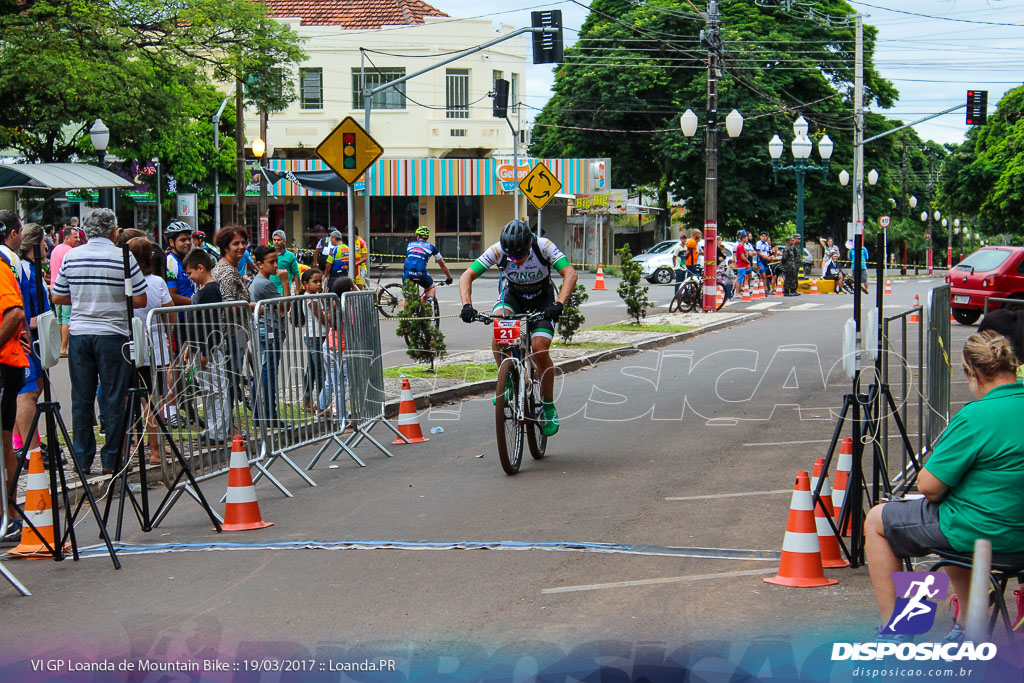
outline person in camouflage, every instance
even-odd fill
[[[784,280],[784,296],[800,296],[797,291],[798,281],[798,273],[800,265],[801,255],[796,235],[792,235],[786,238],[786,247],[782,259],[782,264]]]

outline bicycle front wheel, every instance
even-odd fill
[[[434,321],[434,326],[439,329],[441,324],[440,319],[440,311],[438,299],[437,299],[436,294],[432,302]]]
[[[393,318],[397,315],[404,301],[404,295],[401,284],[397,283],[393,283],[379,289],[377,293],[377,305],[382,315],[387,318]]]
[[[502,362],[497,376],[495,411],[496,434],[499,458],[502,468],[507,475],[514,475],[518,473],[522,458],[524,430],[525,425],[517,418],[515,407],[518,401],[519,385],[519,368],[515,359],[506,357]]]
[[[696,280],[688,280],[680,289],[678,298],[680,303],[676,309],[680,312],[692,312],[696,310],[702,299],[702,291],[700,286]]]
[[[528,393],[526,403],[527,418],[526,430],[527,441],[531,455],[535,459],[541,459],[546,455],[547,436],[542,433],[541,425],[542,397],[539,383],[534,383]]]

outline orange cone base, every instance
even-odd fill
[[[820,578],[789,578],[781,576],[777,576],[772,578],[764,578],[763,582],[790,587],[819,587],[837,584],[839,580],[833,579],[829,579],[823,576]]]
[[[37,544],[27,544],[23,543],[8,552],[8,555],[15,556],[21,559],[41,559],[52,560],[55,555],[41,543]],[[63,551],[67,553],[71,551],[70,544],[66,544]]]
[[[223,531],[240,531],[260,529],[273,526],[273,522],[265,522],[261,520],[242,523],[235,523],[229,524],[225,523],[220,526]]]
[[[410,444],[427,442],[430,439],[422,437],[422,431],[417,424],[414,429],[409,429],[404,425],[398,425],[397,427],[399,432],[403,434],[408,440],[408,442],[398,438],[390,443],[391,445]]]
[[[850,563],[846,560],[841,558],[833,560],[825,560],[823,557],[822,565],[826,568],[837,568],[848,567]]]

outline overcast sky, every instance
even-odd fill
[[[899,102],[883,114],[909,122],[965,102],[967,89],[988,89],[990,114],[1005,91],[1024,81],[1024,0],[873,0],[869,3],[851,2],[851,6],[865,14],[865,23],[878,27],[879,33],[875,55],[876,67],[900,92]],[[526,0],[506,4],[503,9],[491,9],[496,3],[483,3],[478,0],[435,0],[432,4],[453,17],[488,17],[520,27],[530,25],[530,10],[561,8],[567,46],[574,42],[587,13],[588,0],[531,4]],[[920,137],[941,142],[960,142],[967,127],[964,122],[965,114],[962,109],[916,126]],[[550,65],[528,66],[525,103],[540,108],[549,98],[553,77]],[[707,2],[694,0],[694,4],[703,9]]]

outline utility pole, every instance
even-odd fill
[[[901,177],[902,175],[901,196],[902,216],[905,220],[908,216],[907,195],[906,185],[907,187],[907,147],[906,132],[902,136]]]
[[[705,262],[703,298],[703,311],[712,312],[716,310],[717,279],[716,275],[718,214],[717,199],[718,156],[719,140],[717,113],[718,107],[718,80],[720,72],[721,45],[719,8],[716,0],[711,0],[707,5],[705,34],[702,41],[708,50],[708,67],[705,140],[706,144],[705,153],[706,168],[705,177],[705,207],[704,228]]]
[[[244,225],[246,216],[245,148],[244,125],[244,97],[242,81],[237,78],[235,90],[236,118],[235,136],[236,150],[236,174],[234,212],[234,223],[238,225]]]
[[[926,150],[929,165],[928,182],[929,208],[927,218],[928,231],[927,238],[927,259],[928,275],[933,274],[933,259],[932,238],[933,216],[932,199],[934,195],[934,178],[933,174],[934,170],[933,165],[934,159],[930,150]]]

